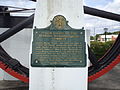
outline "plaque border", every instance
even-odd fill
[[[36,30],[43,31],[47,30],[48,31],[58,31],[56,30],[62,31],[60,30],[65,31],[80,31],[84,32],[84,43],[83,41],[84,45],[83,47],[84,49],[84,55],[85,53],[84,57],[85,55],[84,60],[85,58],[84,63],[80,64],[80,66],[68,66],[62,65],[64,66],[60,65],[61,66],[57,65],[58,66],[51,65],[47,65],[43,66],[42,64],[42,66],[39,64],[37,64],[33,63],[32,58],[32,53],[31,56],[31,66],[34,67],[52,67],[50,68],[55,67],[67,67],[65,68],[73,67],[71,68],[75,67],[73,68],[77,67],[75,68],[80,67],[86,67],[87,63],[87,59],[86,48],[85,36],[85,32],[84,28],[80,29],[75,29],[71,28],[68,24],[68,20],[67,22],[65,17],[61,15],[56,15],[58,16],[55,16],[51,22],[51,25],[46,28],[36,28],[36,26],[33,30],[33,37],[34,39],[34,34]],[[59,25],[56,25],[60,23],[56,22],[55,24],[56,17],[58,20],[60,16],[63,20],[64,21],[60,22],[64,24],[60,27],[56,27]],[[33,39],[32,46],[33,48],[33,43],[34,41]],[[33,49],[32,47],[32,51],[33,53]]]

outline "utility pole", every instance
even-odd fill
[[[108,29],[109,28],[104,28],[105,34],[105,43],[107,41],[107,37],[106,37]]]

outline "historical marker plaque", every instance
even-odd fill
[[[82,29],[73,29],[67,25],[67,23],[64,17],[62,16],[57,16],[53,19],[53,20],[51,25],[47,28],[41,29],[37,29],[37,28],[33,30],[33,35],[32,52],[32,58],[31,65],[34,67],[84,67],[86,66],[86,62],[85,45],[85,31]],[[62,24],[61,21],[57,22],[57,24],[61,24],[57,26],[55,21],[59,20],[59,17],[61,17],[60,20],[62,19]]]

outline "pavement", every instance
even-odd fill
[[[10,81],[2,80],[4,81],[0,81],[0,90],[29,90],[28,87],[29,89],[29,84],[23,83],[25,82],[20,81],[16,80],[18,81]]]
[[[89,84],[89,89],[87,90],[120,90],[120,64],[118,64],[118,65],[114,67],[111,71],[101,77],[90,83]]]
[[[120,64],[119,64],[109,72],[98,79],[90,83],[89,82],[88,89],[89,90],[120,90]],[[4,81],[0,81],[0,90],[29,90],[29,84],[24,83],[20,81],[8,81],[2,80]]]

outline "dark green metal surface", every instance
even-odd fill
[[[62,25],[64,22],[64,25],[60,26],[55,24],[55,17],[52,22],[52,23],[49,27],[42,29],[37,29],[37,28],[33,30],[33,36],[32,51],[32,55],[31,66],[36,67],[85,67],[86,65],[86,60],[85,47],[86,49],[85,42],[85,31],[82,29],[73,29],[67,24],[66,19],[62,17]],[[59,18],[58,16],[57,18]],[[57,23],[58,25],[58,22]]]

